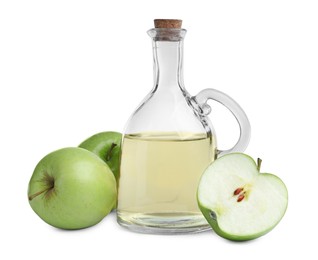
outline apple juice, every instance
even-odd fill
[[[200,178],[202,174],[207,167],[216,157],[216,151],[214,138],[205,133],[171,132],[145,132],[145,133],[125,135],[123,141],[120,172],[118,202],[118,206],[117,213],[120,224],[128,226],[138,231],[138,226],[153,228],[175,228],[182,232],[186,232],[194,228],[208,229],[209,227],[197,205],[196,193]]]

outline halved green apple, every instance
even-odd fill
[[[203,214],[215,232],[219,235],[227,239],[240,241],[254,239],[263,235],[270,231],[277,225],[284,215],[287,208],[288,200],[288,194],[287,189],[281,179],[272,174],[259,172],[260,168],[261,160],[258,158],[258,164],[248,155],[240,153],[232,153],[219,158],[210,165],[203,174],[200,181],[197,194],[198,204]]]

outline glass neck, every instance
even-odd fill
[[[153,46],[154,66],[154,70],[155,90],[165,89],[169,88],[169,91],[176,90],[184,90],[183,85],[183,41],[186,33],[186,29],[168,28],[156,28],[148,30],[148,35],[152,38]]]
[[[159,41],[153,40],[154,69],[154,76],[155,84],[156,88],[161,89],[166,88],[181,87],[182,89],[183,83],[183,40],[175,41]]]

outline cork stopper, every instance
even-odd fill
[[[155,19],[154,22],[155,28],[178,28],[180,29],[182,25],[182,20],[176,19]]]

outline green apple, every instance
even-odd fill
[[[88,227],[96,224],[102,220],[112,209],[116,201],[116,181],[109,167],[96,155],[82,148],[64,148],[53,152],[44,157],[37,165],[30,180],[28,190],[28,197],[30,205],[37,215],[49,224],[55,227],[65,229],[79,229]]]
[[[122,137],[121,133],[116,132],[112,132],[102,132],[94,135],[90,137],[81,143],[79,147],[86,149],[94,153],[100,157],[104,162],[106,162],[112,171],[117,181],[118,180],[119,174],[120,155],[121,149],[121,141]]]
[[[270,231],[277,225],[284,215],[287,208],[288,200],[288,194],[287,189],[282,180],[273,174],[265,173],[260,173],[260,167],[261,161],[259,158],[257,166],[253,159],[247,155],[240,153],[232,153],[219,158],[210,165],[203,174],[200,181],[197,194],[198,204],[203,214],[215,232],[219,235],[227,239],[240,241],[254,239],[263,235]]]

